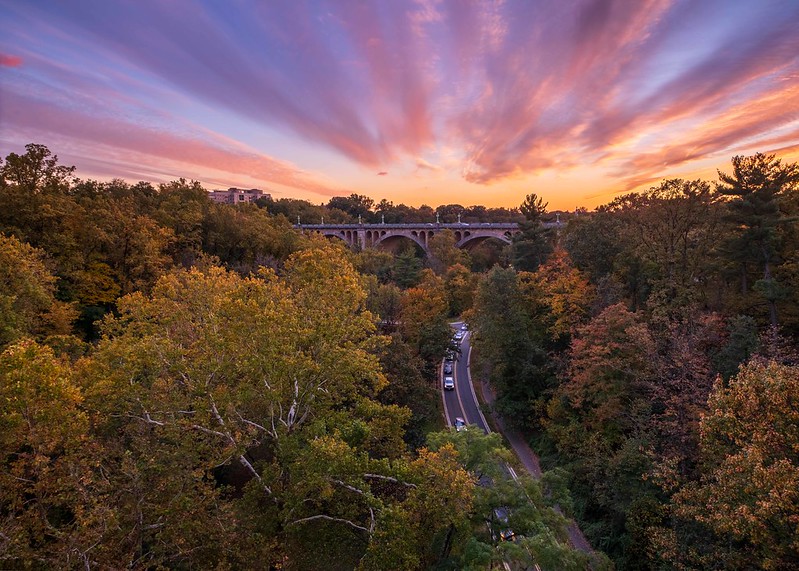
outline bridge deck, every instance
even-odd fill
[[[519,223],[410,223],[406,224],[390,223],[363,223],[361,224],[295,224],[294,227],[299,229],[320,230],[332,230],[336,229],[347,230],[373,229],[422,230],[447,229],[458,230],[472,230],[476,229],[487,230],[515,230],[519,228]]]

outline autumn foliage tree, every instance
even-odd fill
[[[70,332],[71,324],[75,317],[75,311],[70,305],[56,299],[56,280],[44,263],[44,253],[14,238],[0,234],[0,347],[18,338],[25,336],[35,336],[42,338],[49,334],[66,334]]]
[[[87,554],[95,538],[86,529],[92,527],[91,500],[87,501],[84,495],[90,475],[81,451],[86,442],[89,427],[87,414],[81,408],[82,395],[71,368],[56,358],[51,349],[43,347],[28,339],[8,346],[0,356],[0,458],[3,468],[0,473],[0,566],[8,568],[25,568],[31,563],[56,568],[81,568],[92,560]]]
[[[747,365],[726,385],[719,379],[708,402],[709,411],[701,421],[700,453],[701,479],[687,485],[673,497],[672,511],[679,523],[668,530],[654,528],[653,533],[658,539],[660,551],[673,565],[724,568],[799,569],[799,535],[796,528],[799,515],[799,414],[796,405],[796,396],[799,392],[799,368],[755,360]]]

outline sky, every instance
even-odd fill
[[[0,156],[23,152],[26,143],[44,144],[83,179],[167,182],[181,177],[198,180],[207,188],[262,188],[277,198],[302,198],[318,204],[352,192],[411,206],[451,204],[515,207],[531,192],[543,197],[552,209],[593,208],[627,192],[649,188],[668,178],[717,180],[717,169],[729,171],[730,157],[768,151],[790,162],[799,161],[799,0],[306,0],[0,0]]]

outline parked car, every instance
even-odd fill
[[[454,382],[454,378],[450,375],[444,377],[444,380],[443,385],[445,390],[454,390],[455,387]]]
[[[467,429],[466,423],[464,419],[460,417],[456,417],[454,425],[457,432],[468,430]]]
[[[443,370],[444,374],[452,375],[453,371],[453,366],[452,362],[445,362],[443,366]]]

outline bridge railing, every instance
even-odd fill
[[[519,223],[413,223],[409,224],[389,223],[336,224],[302,224],[295,224],[294,227],[300,229],[319,230],[348,229],[346,230],[367,229],[396,229],[400,230],[419,229],[451,229],[455,230],[476,229],[499,230],[515,230],[519,228]]]

